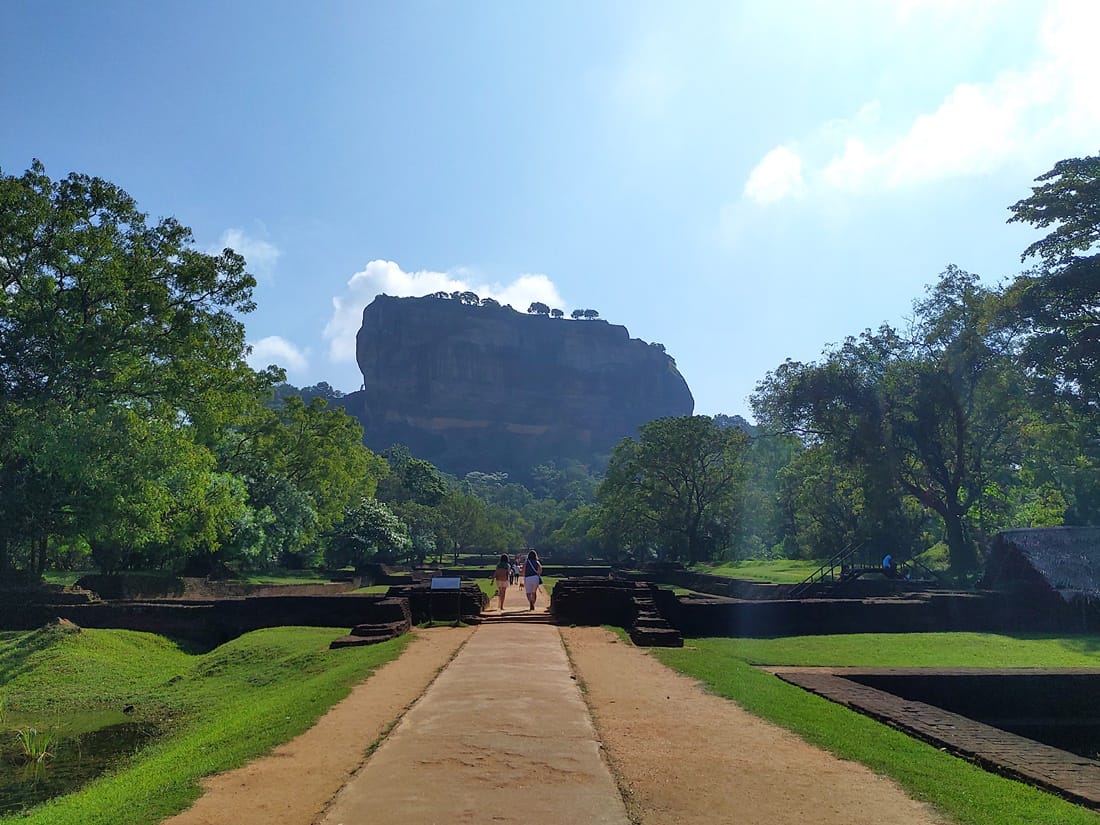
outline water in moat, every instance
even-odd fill
[[[16,813],[58,796],[73,792],[106,772],[124,765],[130,756],[158,735],[162,729],[160,723],[134,720],[121,712],[111,711],[86,714],[59,716],[44,720],[7,719],[0,731],[0,815]],[[49,755],[40,759],[28,758],[19,731],[27,732],[31,727],[50,738]]]

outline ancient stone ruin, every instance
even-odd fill
[[[364,425],[366,445],[378,451],[398,442],[450,473],[503,470],[520,475],[539,463],[566,458],[588,461],[609,451],[623,437],[636,435],[639,426],[658,417],[690,415],[695,405],[688,386],[663,348],[630,337],[626,328],[599,320],[572,320],[522,313],[505,306],[481,306],[432,297],[402,298],[380,296],[365,308],[357,342],[357,360],[363,375],[363,389],[338,401]]]
[[[1061,604],[1100,605],[1100,527],[1058,527],[1050,528],[1022,529],[1003,531],[996,537],[987,560],[982,586],[989,589],[1007,591],[1057,607]]]

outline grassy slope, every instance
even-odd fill
[[[719,639],[688,640],[684,649],[654,649],[654,654],[666,664],[701,680],[716,694],[735,700],[751,712],[790,729],[812,743],[896,779],[914,798],[926,800],[964,825],[1033,825],[1038,822],[1065,825],[1099,825],[1100,815],[1020,783],[998,777],[852,711],[783,682],[751,664],[794,665],[911,666],[1100,666],[1100,636],[1066,638],[959,633],[955,634],[865,634],[849,636],[796,637],[771,640]]]
[[[752,560],[729,562],[718,566],[698,565],[692,568],[694,572],[756,581],[780,583],[800,583],[819,568],[821,562],[810,560],[779,559],[774,561]]]
[[[198,778],[237,766],[308,729],[322,713],[378,666],[396,657],[408,642],[409,636],[376,646],[327,651],[334,630],[315,628],[276,628],[252,632],[205,654],[193,656],[159,636],[122,630],[87,630],[71,634],[52,628],[22,634],[0,633],[0,689],[11,712],[46,715],[53,707],[118,707],[134,703],[139,713],[172,720],[172,732],[135,755],[129,766],[88,786],[84,790],[32,809],[31,814],[0,818],[0,823],[138,825],[155,822],[187,806],[198,794]]]

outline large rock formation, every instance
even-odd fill
[[[467,305],[455,299],[377,297],[365,310],[357,341],[357,359],[364,378],[363,390],[345,396],[340,402],[364,424],[366,444],[377,451],[399,442],[450,473],[505,470],[522,477],[531,466],[553,459],[589,459],[608,452],[623,437],[636,435],[639,426],[657,417],[691,415],[694,401],[685,381],[664,349],[630,337],[626,328],[597,320],[571,320],[519,313],[509,307]]]

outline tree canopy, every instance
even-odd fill
[[[738,496],[744,476],[748,437],[739,430],[721,429],[706,415],[658,419],[640,427],[638,440],[624,439],[613,451],[606,475],[596,495],[603,509],[602,528],[606,536],[630,547],[641,557],[651,551],[659,557],[693,562],[710,559],[717,548],[723,546],[739,520]]]

